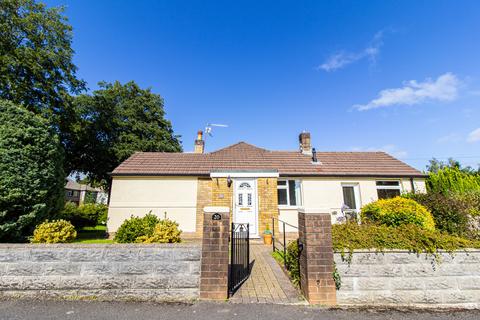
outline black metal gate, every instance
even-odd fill
[[[250,275],[250,267],[249,228],[249,223],[232,223],[231,228],[231,258],[228,283],[229,294],[232,295]]]

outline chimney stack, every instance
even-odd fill
[[[197,134],[197,139],[195,140],[194,149],[194,153],[204,154],[205,145],[205,141],[203,139],[203,133],[200,129]]]
[[[312,155],[311,138],[310,133],[305,131],[303,131],[299,136],[300,150],[303,154]]]

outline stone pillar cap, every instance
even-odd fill
[[[204,207],[203,209],[204,213],[228,213],[230,212],[230,208],[229,207],[215,206],[210,206],[208,207]]]
[[[298,207],[298,212],[304,213],[307,214],[330,214],[332,210],[328,208],[313,208],[309,207],[305,208],[306,207],[300,207],[299,209]]]

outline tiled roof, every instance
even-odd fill
[[[312,163],[312,157],[296,151],[271,151],[254,146],[244,142],[241,142],[213,152],[204,154],[186,153],[137,152],[121,164],[113,171],[111,175],[178,175],[197,176],[208,175],[212,172],[225,171],[278,171],[281,176],[362,176],[405,177],[419,177],[424,176],[421,172],[383,152],[317,152],[318,164]]]
[[[70,179],[66,179],[66,182],[65,189],[73,190],[77,190],[98,191],[102,191],[102,190],[98,188],[94,188],[88,185],[82,184],[80,184]]]

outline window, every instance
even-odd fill
[[[240,184],[239,189],[251,189],[251,187],[249,183],[244,182]]]
[[[73,195],[73,191],[71,190],[67,190],[67,195],[68,197],[72,197]]]
[[[386,199],[395,197],[400,195],[401,193],[401,189],[399,181],[387,180],[383,181],[376,181],[378,199]]]
[[[277,186],[278,190],[278,204],[285,206],[301,206],[301,185],[299,180],[279,180]]]
[[[342,187],[343,191],[343,195],[344,203],[347,207],[348,205],[348,209],[352,209],[354,210],[358,209],[357,206],[355,192],[355,186],[351,185],[353,186],[344,186]]]

